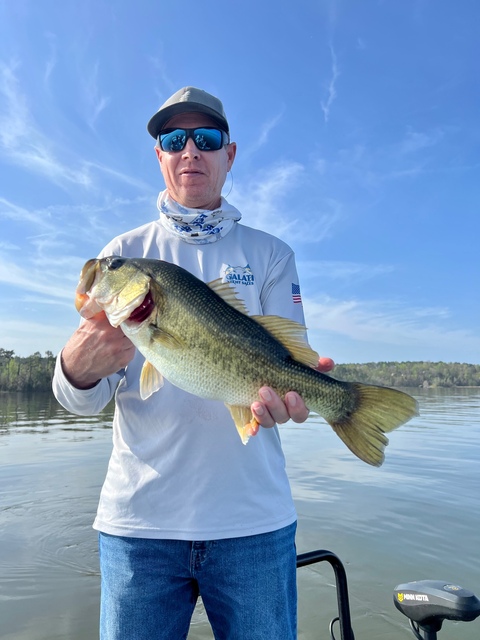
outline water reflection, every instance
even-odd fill
[[[347,569],[355,634],[358,640],[401,640],[412,637],[405,620],[392,606],[392,590],[396,584],[416,579],[437,578],[457,582],[480,594],[480,559],[478,555],[480,464],[480,390],[422,390],[417,393],[422,415],[391,435],[384,466],[377,470],[355,459],[323,420],[313,415],[305,425],[288,424],[281,427],[293,492],[299,514],[298,552],[324,547],[340,555]],[[102,415],[90,418],[73,416],[64,411],[49,394],[26,397],[16,394],[0,395],[0,623],[2,640],[90,639],[97,637],[99,583],[96,535],[91,526],[111,447],[111,406]],[[320,565],[299,570],[299,638],[306,640],[327,637],[328,622],[336,614],[336,596],[331,568]],[[444,640],[472,640],[479,637],[479,622],[444,626],[440,637]],[[189,639],[194,640],[212,639],[203,607],[198,605]]]
[[[88,431],[99,428],[110,428],[113,411],[113,402],[108,405],[99,416],[77,416],[68,412],[58,404],[52,394],[48,393],[27,394],[15,393],[0,394],[0,435],[5,435],[15,431],[26,433],[48,432],[53,429],[61,429],[66,428],[70,430],[76,428],[80,431]]]

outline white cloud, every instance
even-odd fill
[[[244,159],[247,157],[252,155],[268,142],[268,139],[271,131],[278,125],[281,120],[283,116],[283,108],[282,111],[268,120],[262,124],[259,135],[255,141],[246,149],[242,153]]]
[[[460,352],[480,352],[480,338],[465,329],[453,329],[445,325],[451,316],[448,308],[434,308],[408,307],[404,304],[384,300],[368,302],[359,300],[340,300],[326,297],[320,298],[305,298],[304,302],[309,330],[322,333],[329,332],[357,341],[394,346],[401,346],[417,352],[432,349],[439,350],[439,345],[443,345],[451,352],[456,349]]]
[[[297,260],[298,269],[302,272],[302,281],[306,281],[309,276],[316,278],[320,272],[323,280],[329,279],[336,280],[350,280],[354,278],[355,282],[363,281],[377,277],[387,273],[391,273],[395,268],[391,265],[386,265],[382,264],[374,265],[344,261],[307,261]]]
[[[321,102],[321,107],[324,114],[324,119],[326,123],[328,122],[332,105],[337,95],[336,86],[337,81],[340,74],[337,62],[337,58],[334,49],[332,45],[330,45],[331,59],[332,60],[331,67],[331,77],[328,85],[327,92],[327,96],[326,100]]]
[[[241,210],[245,223],[268,232],[282,237],[295,235],[295,229],[299,223],[297,216],[299,212],[295,210],[293,214],[286,204],[286,197],[297,188],[303,176],[304,168],[300,163],[285,162],[271,167],[242,185],[235,184],[232,192],[231,201]]]
[[[0,62],[0,91],[5,105],[0,112],[0,141],[3,147],[8,150],[16,146],[18,138],[23,136],[22,129],[25,121],[28,117],[28,111],[25,99],[20,93],[15,72],[18,67],[18,62],[12,62],[9,66]]]
[[[20,246],[7,241],[0,241],[0,251],[18,251],[21,249]]]
[[[333,199],[325,198],[320,199],[316,196],[315,203],[306,213],[303,208],[306,205],[299,206],[295,204],[295,191],[305,186],[306,170],[302,164],[288,161],[273,165],[256,174],[249,180],[242,184],[235,184],[229,199],[241,212],[245,223],[283,238],[288,238],[290,242],[296,241],[306,243],[319,242],[331,234],[332,229],[342,217],[342,208],[339,202]]]
[[[431,131],[415,131],[409,128],[404,136],[387,145],[380,144],[376,146],[359,143],[339,149],[331,160],[317,159],[314,166],[318,173],[330,181],[325,184],[334,184],[334,179],[348,180],[350,185],[355,184],[374,192],[391,181],[417,178],[427,172],[437,172],[445,169],[435,166],[435,147],[444,139],[445,131],[439,129]],[[445,170],[451,171],[451,166]]]
[[[243,214],[245,222],[270,233],[274,230],[277,235],[281,235],[297,222],[291,218],[291,214],[282,209],[280,203],[287,193],[296,187],[304,171],[304,167],[300,163],[284,162],[264,170],[261,174],[257,174],[245,184],[235,184],[232,191],[231,200]]]
[[[156,45],[157,52],[159,49],[159,55],[155,56],[151,55],[147,56],[147,60],[150,64],[153,70],[154,83],[166,86],[169,95],[174,93],[178,88],[178,82],[170,77],[167,71],[166,58],[163,51],[163,46],[162,42],[157,40]],[[159,106],[169,97],[164,92],[156,91],[157,94]]]
[[[101,180],[95,180],[100,172],[102,183],[106,176],[124,185],[128,185],[145,193],[151,192],[151,186],[143,180],[96,161],[91,161],[80,158],[75,154],[73,162],[70,150],[55,144],[51,136],[41,131],[31,113],[26,95],[22,93],[18,78],[19,62],[14,62],[9,65],[0,62],[0,99],[0,135],[0,152],[10,163],[15,164],[27,170],[44,176],[53,183],[63,188],[73,185],[78,185],[92,191]],[[99,95],[97,87],[98,66],[95,68],[84,92],[88,107],[87,121],[92,130],[101,112],[107,107],[108,98]],[[45,76],[46,82],[55,65],[55,60],[53,56],[48,62]],[[0,204],[5,204],[4,200],[0,199]]]
[[[87,169],[93,169],[111,177],[123,184],[127,184],[142,191],[147,192],[151,192],[151,185],[142,180],[132,177],[132,175],[121,172],[109,166],[101,164],[97,162],[85,161],[83,166]]]
[[[30,210],[24,208],[11,202],[4,198],[0,197],[0,218],[10,219],[19,222],[26,223],[45,228],[50,229],[52,228],[51,222],[45,219],[44,213],[40,211]]]
[[[438,129],[430,132],[414,131],[412,127],[408,127],[405,137],[400,143],[399,147],[400,153],[405,154],[414,153],[436,145],[444,136],[444,132]]]
[[[87,111],[86,119],[88,124],[91,129],[94,129],[97,120],[100,115],[105,109],[110,102],[110,98],[100,95],[98,75],[99,77],[99,64],[98,62],[94,65],[90,75],[84,75],[83,90],[83,97],[86,103]]]
[[[124,231],[131,222],[132,213],[138,217],[138,209],[144,209],[147,213],[154,205],[154,194],[147,196],[139,196],[131,199],[118,197],[111,198],[105,195],[101,203],[83,203],[72,205],[55,205],[29,210],[0,197],[0,219],[9,219],[21,224],[23,233],[17,244],[31,251],[30,259],[49,263],[51,259],[56,263],[61,259],[69,260],[73,257],[69,253],[80,241],[83,250],[88,250],[87,245],[91,244],[96,251],[113,236]],[[144,219],[138,218],[140,225]]]
[[[7,158],[11,162],[34,172],[45,176],[53,182],[61,185],[72,183],[87,187],[91,186],[92,181],[89,171],[83,167],[76,169],[58,159],[55,154],[52,142],[39,130],[29,109],[28,102],[20,87],[16,72],[19,67],[19,62],[14,62],[9,65],[0,62],[0,96],[4,98],[0,104],[0,150]]]
[[[52,273],[41,267],[37,268],[31,264],[23,267],[4,259],[0,256],[0,281],[16,289],[18,296],[18,291],[40,294],[48,299],[72,299],[72,290],[68,287],[61,286],[61,282],[65,282],[65,276],[59,267],[56,277],[52,277]]]
[[[56,38],[54,34],[50,32],[46,32],[45,36],[49,43],[50,53],[49,58],[47,59],[44,76],[44,80],[47,85],[56,66],[57,62],[57,55]]]

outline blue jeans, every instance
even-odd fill
[[[295,640],[297,619],[296,606],[296,560],[295,539],[296,523],[274,532],[246,537],[197,542],[119,537],[100,533],[99,540],[102,592],[101,603],[100,640],[182,640],[187,637],[191,618],[198,596],[201,595],[216,640]]]

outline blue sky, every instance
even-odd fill
[[[244,222],[277,234],[295,249],[311,342],[319,352],[341,362],[426,360],[480,363],[479,243],[480,164],[479,3],[475,0],[453,3],[446,0],[310,0],[228,3],[217,0],[194,1],[0,0],[0,346],[21,355],[50,350],[57,354],[79,322],[72,300],[80,268],[114,236],[155,218],[157,192],[164,187],[145,123],[167,97],[182,86],[195,85],[222,98],[238,148],[229,200],[242,210]]]

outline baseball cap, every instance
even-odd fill
[[[153,138],[157,139],[159,132],[163,129],[166,122],[174,116],[181,113],[190,112],[197,112],[205,114],[212,118],[222,130],[229,134],[229,127],[222,103],[219,99],[203,90],[189,86],[179,90],[170,97],[160,108],[147,124],[147,130]]]

